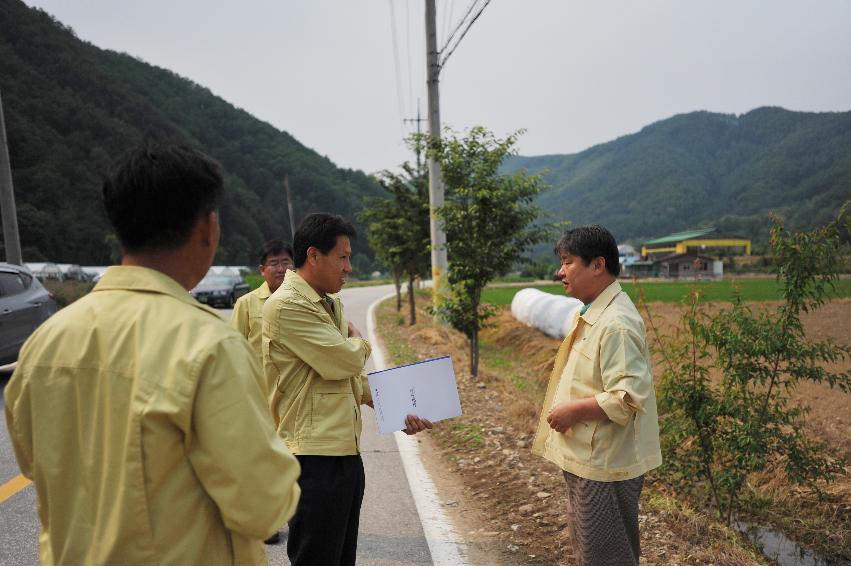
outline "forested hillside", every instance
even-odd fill
[[[0,0],[0,92],[3,100],[24,259],[28,261],[46,260],[87,264],[107,264],[115,255],[115,246],[100,202],[101,178],[109,163],[126,149],[144,141],[185,143],[197,147],[222,163],[226,176],[226,200],[222,209],[223,236],[217,263],[253,265],[255,253],[265,239],[290,236],[290,229],[282,180],[287,174],[293,191],[296,222],[307,213],[322,210],[340,213],[353,221],[366,195],[380,194],[377,184],[362,172],[337,168],[331,161],[299,143],[296,139],[223,100],[198,84],[124,54],[103,50],[78,39],[73,32],[42,11],[29,8],[18,0]],[[355,253],[372,255],[363,236],[355,245]]]
[[[541,195],[538,203],[558,219],[577,223],[599,222],[610,227],[619,239],[639,241],[694,227],[710,226],[764,241],[767,236],[769,211],[780,213],[792,228],[807,228],[831,221],[843,202],[851,197],[851,112],[833,113],[792,112],[779,108],[760,108],[740,116],[700,112],[679,115],[650,125],[638,132],[575,154],[511,158],[505,168],[510,171],[525,168],[532,172],[548,171],[545,178],[553,187]]]

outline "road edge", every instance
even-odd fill
[[[457,533],[451,520],[442,510],[437,491],[420,458],[419,447],[415,436],[409,436],[397,431],[394,436],[406,476],[423,529],[433,563],[437,566],[469,566],[465,556],[465,545]],[[377,370],[387,369],[383,348],[375,333],[375,309],[379,303],[395,296],[394,292],[373,301],[369,306],[367,313],[367,336],[372,346],[373,362]]]

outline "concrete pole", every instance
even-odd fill
[[[2,214],[2,222],[6,261],[13,264],[23,265],[13,188],[10,161],[6,135],[2,101],[0,96],[0,214]]]
[[[289,218],[290,223],[291,227],[291,243],[295,242],[294,241],[294,235],[296,228],[294,218],[294,214],[289,182],[288,179],[288,175],[285,175],[284,180],[284,185],[286,196]]]
[[[439,307],[445,292],[444,285],[447,267],[446,236],[434,211],[444,203],[444,190],[440,165],[436,159],[428,157],[429,183],[429,197],[431,216],[430,222],[432,275],[434,306]],[[428,112],[429,134],[432,139],[441,139],[439,102],[439,55],[437,51],[435,0],[425,0],[427,71]]]

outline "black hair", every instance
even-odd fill
[[[278,239],[272,240],[265,243],[259,255],[259,264],[263,266],[269,256],[276,256],[285,252],[289,254],[290,258],[294,257],[293,247],[290,244]]]
[[[353,225],[345,220],[342,216],[325,213],[314,213],[305,217],[299,225],[294,236],[294,264],[296,268],[302,267],[306,261],[308,247],[316,247],[323,255],[327,255],[336,245],[338,236],[346,236],[352,239],[357,239],[357,234]]]
[[[175,249],[186,243],[193,227],[202,216],[218,209],[224,190],[220,166],[201,152],[185,146],[142,146],[126,152],[111,168],[103,184],[103,198],[107,215],[125,251],[155,251]]]
[[[582,258],[584,264],[588,266],[595,257],[603,257],[608,272],[616,278],[620,272],[619,255],[615,238],[607,229],[597,224],[592,224],[566,230],[555,246],[554,251],[558,256],[565,252]]]

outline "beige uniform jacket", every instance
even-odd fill
[[[268,283],[264,281],[261,286],[238,299],[234,306],[230,322],[231,326],[248,340],[257,357],[262,371],[262,313],[265,302],[271,295]],[[264,392],[269,399],[273,391],[275,383],[267,383],[264,378]]]
[[[616,280],[594,300],[587,312],[575,319],[558,352],[548,387],[532,450],[572,474],[595,481],[620,481],[637,477],[661,464],[658,418],[644,323],[631,300]],[[563,434],[552,430],[546,420],[549,410],[562,402],[594,396],[610,420],[579,422]]]
[[[362,426],[360,404],[372,401],[364,369],[372,348],[367,340],[348,336],[348,327],[341,302],[337,296],[327,295],[333,302],[333,311],[307,282],[295,271],[288,271],[282,284],[265,303],[263,311],[263,351],[264,369],[268,383],[276,383],[271,404],[279,434],[293,453],[299,455],[345,456],[359,454],[359,440]]]
[[[234,306],[231,319],[231,326],[246,338],[257,355],[257,360],[262,360],[262,312],[263,306],[271,294],[268,284],[265,280],[261,286],[238,299]]]
[[[139,267],[111,267],[90,294],[65,308],[42,325],[24,345],[16,371],[5,390],[6,418],[20,468],[35,484],[41,523],[40,556],[42,565],[145,565],[206,566],[267,563],[263,542],[294,513],[299,496],[297,462],[275,435],[269,410],[258,384],[260,377],[258,362],[245,339],[232,330],[215,311],[196,302],[177,282],[157,271]]]

